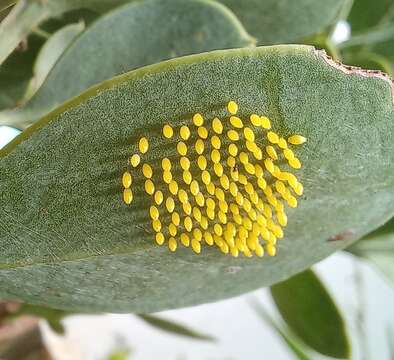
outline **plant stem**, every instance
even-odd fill
[[[17,0],[1,0],[0,3],[0,12],[8,8],[17,2],[15,1]]]
[[[45,39],[48,39],[51,35],[51,34],[37,27],[32,30],[32,34],[33,33]]]

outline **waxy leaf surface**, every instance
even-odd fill
[[[174,59],[127,73],[104,82],[59,107],[23,133],[0,152],[0,296],[68,310],[146,313],[218,300],[281,281],[303,270],[337,250],[347,246],[387,221],[394,214],[394,176],[393,119],[394,115],[392,83],[386,76],[361,72],[350,72],[328,60],[324,54],[311,47],[294,45],[218,51]],[[277,257],[234,258],[206,245],[198,256],[191,249],[181,247],[174,253],[155,244],[149,215],[150,197],[143,192],[143,175],[135,173],[135,199],[129,207],[122,202],[121,175],[128,166],[128,157],[136,151],[140,136],[147,136],[152,143],[143,160],[152,164],[154,171],[158,171],[163,156],[175,156],[176,137],[172,141],[162,138],[161,127],[168,122],[176,126],[189,122],[193,113],[200,112],[207,120],[216,116],[227,120],[226,103],[234,99],[239,105],[239,116],[246,120],[254,112],[268,116],[277,132],[284,137],[297,133],[307,136],[307,143],[298,147],[297,153],[304,166],[296,174],[304,186],[304,192],[297,209],[289,209],[285,238],[278,242]],[[261,132],[255,143],[263,145],[265,141]],[[198,171],[193,163],[192,172]]]

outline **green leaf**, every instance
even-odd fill
[[[49,73],[60,57],[67,48],[84,29],[85,27],[84,22],[79,22],[79,23],[67,25],[56,32],[52,35],[40,50],[35,62],[33,70],[33,76],[29,83],[23,100],[24,102],[33,96],[44,82]]]
[[[336,358],[350,358],[350,344],[346,333],[344,321],[340,313],[333,300],[320,280],[311,270],[307,270],[271,287],[271,293],[274,301],[280,313],[287,324],[294,333],[306,344],[315,350],[325,355]]]
[[[53,307],[72,310],[148,313],[212,301],[236,295],[283,280],[301,271],[365,235],[393,216],[394,206],[393,96],[391,82],[381,75],[343,69],[312,47],[294,45],[218,51],[179,58],[135,70],[104,82],[66,103],[25,131],[0,151],[0,296]],[[144,179],[139,170],[134,172],[135,199],[129,208],[122,201],[121,175],[128,167],[129,156],[136,150],[139,137],[148,136],[152,147],[142,160],[152,164],[157,184],[167,194],[160,176],[160,162],[164,156],[177,159],[174,142],[162,138],[162,126],[167,122],[177,126],[191,121],[191,115],[199,111],[210,120],[215,116],[227,119],[226,103],[232,99],[240,104],[239,116],[246,120],[251,113],[264,114],[271,118],[274,129],[283,137],[299,132],[308,138],[307,143],[297,148],[297,155],[305,165],[296,174],[306,189],[298,209],[289,209],[285,238],[278,243],[278,256],[261,259],[241,257],[234,259],[213,247],[204,246],[200,255],[180,246],[175,254],[155,244],[149,213],[150,199],[143,190]],[[256,143],[262,148],[266,143],[262,130],[258,129]],[[199,170],[194,161],[191,166],[192,176],[200,178]],[[175,165],[173,176],[182,184],[180,169]],[[223,150],[229,145],[229,139],[221,135]],[[163,214],[164,225],[169,217]]]
[[[372,69],[384,70],[394,77],[394,3],[390,0],[378,0],[374,2],[366,0],[355,0],[348,19],[352,30],[352,37],[341,45],[343,58],[345,62],[353,65],[362,66]]]
[[[166,332],[172,333],[173,335],[177,335],[191,338],[199,340],[214,341],[216,340],[208,335],[202,334],[182,325],[156,316],[148,315],[138,315],[139,317],[150,325]]]
[[[367,259],[372,263],[394,284],[394,218],[393,218],[385,224],[385,225],[374,231],[347,249],[346,250],[360,257]]]
[[[130,1],[131,0],[86,0],[82,1],[76,0],[19,0],[7,17],[0,25],[0,64],[2,64],[18,45],[24,39],[43,22],[51,18],[59,16],[64,13],[73,10],[83,8],[93,9],[100,12],[103,12]]]
[[[28,105],[15,111],[8,111],[0,114],[0,122],[17,125],[31,123],[68,99],[78,94],[94,84],[129,70],[175,57],[217,49],[250,46],[253,41],[233,14],[220,4],[204,0],[149,0],[130,4],[115,10],[100,19],[79,37],[67,50],[48,76],[45,83]],[[147,29],[152,29],[148,37]],[[75,68],[78,63],[78,72]]]
[[[288,43],[299,41],[304,37],[313,35],[321,31],[326,27],[334,23],[339,15],[343,4],[347,0],[283,0],[279,1],[275,0],[251,0],[247,1],[231,0],[218,0],[222,3],[229,7],[237,16],[250,34],[258,39],[258,43],[262,45]]]
[[[259,317],[260,317],[274,329],[287,345],[294,355],[296,359],[301,360],[310,360],[310,358],[304,350],[301,344],[300,344],[294,339],[291,336],[286,329],[282,328],[278,325],[275,322],[269,315],[267,311],[256,301],[252,301],[251,305]]]

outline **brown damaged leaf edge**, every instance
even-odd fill
[[[328,64],[346,74],[351,75],[355,75],[365,77],[370,77],[380,79],[386,81],[390,85],[391,89],[393,104],[394,102],[394,82],[392,78],[387,74],[379,70],[373,70],[363,69],[359,67],[344,64],[328,55],[325,50],[319,50],[315,49],[315,53],[320,57]]]

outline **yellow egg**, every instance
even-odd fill
[[[189,247],[190,245],[190,240],[189,236],[185,233],[182,233],[180,237],[181,242],[185,247]]]
[[[271,131],[270,130],[267,134],[267,137],[270,142],[274,144],[277,144],[279,141],[279,137],[275,132]]]
[[[301,164],[300,160],[297,158],[295,158],[288,161],[289,165],[295,169],[300,169],[302,165]]]
[[[145,189],[146,193],[150,194],[148,195],[153,195],[155,190],[155,187],[153,182],[151,182],[153,181],[149,179],[145,181]]]
[[[274,160],[277,160],[278,158],[278,156],[276,151],[274,147],[270,145],[268,146],[266,146],[266,151],[269,156]]]
[[[139,155],[137,154],[135,154],[130,157],[130,163],[133,167],[137,167],[140,163],[141,160]]]
[[[261,116],[261,125],[263,128],[268,130],[271,129],[271,123],[269,119],[270,118],[264,117],[266,116]]]
[[[211,143],[212,147],[216,149],[220,149],[221,145],[221,142],[218,136],[214,135],[211,139]]]
[[[206,185],[210,183],[211,181],[211,177],[208,171],[206,170],[205,169],[202,173],[201,177],[204,184]]]
[[[252,114],[250,117],[250,120],[253,125],[257,127],[261,126],[262,124],[261,118],[257,115],[256,114]]]
[[[197,113],[193,116],[193,122],[195,126],[199,126],[203,125],[204,121],[204,120],[201,114]]]
[[[212,122],[212,128],[216,134],[222,134],[223,130],[223,126],[221,121],[217,118],[214,118]]]
[[[192,239],[191,243],[193,251],[197,254],[200,254],[201,250],[201,246],[200,242],[195,239]]]
[[[234,130],[229,130],[227,133],[228,138],[233,141],[238,141],[239,139],[239,134]]]
[[[169,185],[169,191],[170,191],[172,195],[176,195],[178,192],[178,185],[176,181],[174,180],[172,180]]]
[[[164,235],[160,232],[158,232],[157,234],[156,232],[155,239],[157,244],[159,245],[163,245],[163,244],[165,240],[165,239]]]
[[[150,165],[145,163],[144,165],[143,163],[142,171],[144,176],[149,179],[152,178],[153,174],[153,171]]]
[[[185,170],[187,171],[183,171],[183,179],[185,183],[189,185],[190,184],[192,180],[192,176],[190,172],[191,171]]]
[[[200,126],[197,131],[200,138],[205,139],[207,139],[208,135],[208,131],[205,127],[201,126]]]
[[[186,216],[184,220],[184,225],[185,229],[189,232],[191,232],[193,226],[192,219],[188,216]]]
[[[227,105],[227,108],[229,113],[234,115],[235,114],[236,114],[238,110],[238,106],[236,102],[234,101],[229,101]]]
[[[180,222],[180,218],[179,214],[175,211],[174,211],[171,216],[172,222],[174,225],[179,226]]]
[[[168,138],[168,139],[172,137],[173,135],[173,128],[169,125],[167,124],[163,126],[163,133],[164,137]]]
[[[156,219],[152,221],[152,228],[153,228],[155,232],[160,232],[162,226],[160,220]]]
[[[224,169],[223,171],[223,166],[219,163],[214,163],[213,168],[214,166],[214,171],[217,176],[220,177],[223,175]]]
[[[183,170],[185,170],[185,171],[190,169],[190,161],[187,157],[183,156],[180,159],[180,165]]]
[[[244,135],[246,139],[247,140],[251,142],[254,142],[255,140],[255,136],[253,130],[248,127],[245,127],[244,131]]]
[[[124,188],[123,195],[123,199],[125,204],[130,205],[133,199],[133,194],[131,189],[130,188],[126,188],[125,190]]]
[[[214,242],[212,235],[210,232],[206,231],[205,233],[204,231],[204,239],[206,243],[210,246],[212,246]]]
[[[191,193],[195,196],[196,195],[199,193],[199,186],[197,181],[195,180],[193,180],[190,185],[190,189]]]
[[[211,156],[211,160],[215,163],[219,163],[221,158],[220,152],[216,149],[214,149],[213,151],[212,149]]]
[[[228,151],[231,156],[236,157],[238,153],[238,148],[235,144],[231,143],[228,148]]]
[[[204,151],[204,144],[203,140],[199,139],[198,139],[195,144],[195,149],[197,153],[201,155]]]
[[[172,180],[172,173],[169,171],[166,170],[164,171],[163,172],[162,178],[163,176],[163,181],[167,184],[169,184]]]
[[[292,135],[286,140],[291,144],[296,145],[300,145],[306,142],[307,139],[303,136],[299,135]]]
[[[171,252],[175,252],[177,248],[177,244],[176,240],[172,237],[171,237],[168,242],[168,246]]]
[[[183,204],[183,203],[187,203],[188,201],[188,197],[187,193],[184,189],[180,189],[178,193],[178,194],[179,201]]]
[[[161,205],[163,201],[163,195],[162,191],[159,190],[155,192],[154,198],[155,202],[157,205]]]
[[[195,200],[198,206],[203,207],[205,203],[205,199],[203,194],[200,192],[195,196]]]
[[[190,132],[189,128],[185,125],[183,125],[182,127],[181,125],[180,132],[180,137],[184,140],[188,140],[190,136]]]
[[[171,161],[167,158],[163,158],[162,161],[162,169],[165,171],[170,171],[171,169]]]
[[[132,183],[132,177],[130,173],[126,171],[126,173],[125,171],[122,177],[122,183],[124,188],[130,188],[130,187]]]
[[[207,166],[207,162],[206,158],[202,155],[200,155],[197,160],[198,168],[199,166],[200,170],[205,170]]]
[[[155,220],[159,218],[159,213],[158,209],[154,206],[151,206],[150,209],[150,216],[152,220]]]
[[[142,137],[139,141],[139,148],[140,152],[144,154],[145,153],[148,151],[149,147],[149,143],[147,139],[148,138]]]
[[[173,198],[172,197],[168,197],[166,200],[165,204],[168,212],[171,213],[174,211],[175,207],[175,203]]]
[[[243,127],[243,123],[241,119],[240,118],[235,116],[231,116],[230,118],[230,122],[233,127],[237,128],[241,128]]]
[[[187,147],[185,143],[181,141],[179,142],[178,142],[177,146],[177,150],[180,155],[185,156],[187,153]]]

